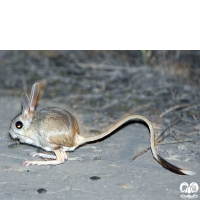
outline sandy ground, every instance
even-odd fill
[[[8,132],[9,122],[20,110],[20,98],[1,97],[0,100],[0,106],[1,116],[0,123],[2,127],[0,145],[1,184],[0,191],[0,199],[37,199],[42,197],[44,199],[128,199],[132,198],[143,199],[160,199],[164,197],[164,199],[179,199],[181,194],[179,187],[182,182],[195,182],[200,183],[199,164],[195,159],[195,154],[189,155],[185,154],[187,148],[195,150],[199,145],[199,143],[193,144],[184,143],[173,145],[161,145],[161,151],[171,151],[172,156],[169,161],[180,166],[190,169],[198,174],[194,176],[182,176],[174,174],[168,171],[161,166],[154,160],[150,151],[140,157],[131,163],[129,160],[135,153],[145,148],[149,145],[149,130],[142,124],[137,123],[129,125],[103,141],[85,145],[81,147],[68,155],[71,157],[79,157],[80,161],[68,161],[61,165],[55,166],[32,166],[26,167],[22,166],[22,162],[26,160],[35,160],[27,154],[37,150],[35,146],[21,145],[9,139]],[[41,103],[40,107],[46,106],[46,103]],[[48,102],[49,106],[54,106],[52,102]],[[44,189],[43,192],[39,193],[40,189]],[[59,106],[66,108],[63,104]],[[11,144],[18,144],[14,146]]]

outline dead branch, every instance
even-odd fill
[[[187,105],[189,104],[180,104],[182,105],[177,105],[172,107],[168,109],[163,113],[160,115],[161,118],[172,111],[173,111],[180,108],[185,107],[189,106]]]

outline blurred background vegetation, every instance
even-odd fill
[[[167,50],[163,51],[141,50],[137,51],[125,51],[119,50],[121,51],[0,51],[0,90],[5,95],[10,95],[9,89],[16,89],[10,94],[21,92],[21,90],[27,90],[27,87],[34,82],[45,78],[51,82],[62,81],[67,82],[62,78],[76,77],[80,76],[80,78],[84,76],[88,78],[91,76],[96,76],[95,73],[98,73],[98,70],[103,71],[114,71],[126,69],[143,67],[145,66],[150,69],[155,69],[174,78],[184,81],[189,81],[199,85],[200,65],[200,51],[182,51],[178,50],[174,51]],[[103,82],[102,78],[96,81]],[[125,76],[125,78],[128,83],[128,79]]]
[[[66,109],[70,108],[84,116],[84,123],[90,127],[95,124],[96,129],[110,125],[116,120],[127,114],[135,113],[144,115],[148,117],[153,121],[158,118],[153,117],[159,115],[168,109],[177,105],[187,104],[187,106],[198,105],[193,107],[194,109],[187,112],[186,118],[191,119],[195,118],[200,120],[198,106],[200,99],[199,85],[200,69],[200,51],[169,51],[171,50],[161,51],[142,50],[134,51],[68,51],[0,51],[0,97],[7,96],[15,96],[20,99],[21,95],[25,90],[29,93],[33,83],[42,80],[47,80],[47,85],[42,100],[47,102],[49,100],[60,107],[61,103]],[[167,123],[174,120],[184,114],[179,112],[171,112],[165,119]]]

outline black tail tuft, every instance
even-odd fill
[[[180,168],[174,165],[173,165],[167,161],[157,154],[158,161],[157,159],[157,161],[165,168],[177,174],[184,175],[193,175],[196,173],[187,170],[185,169]]]

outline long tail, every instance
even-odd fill
[[[86,139],[77,146],[88,142],[92,142],[103,138],[109,135],[110,134],[122,125],[128,122],[128,121],[138,119],[144,121],[148,126],[150,130],[150,138],[151,148],[153,156],[157,161],[159,163],[165,168],[177,174],[184,175],[194,175],[195,173],[186,169],[183,169],[173,165],[164,159],[156,152],[155,145],[155,140],[154,131],[153,127],[151,123],[146,117],[139,115],[130,115],[132,116],[125,117],[125,118],[121,120],[109,129],[103,133],[99,135],[93,137],[85,138]]]

